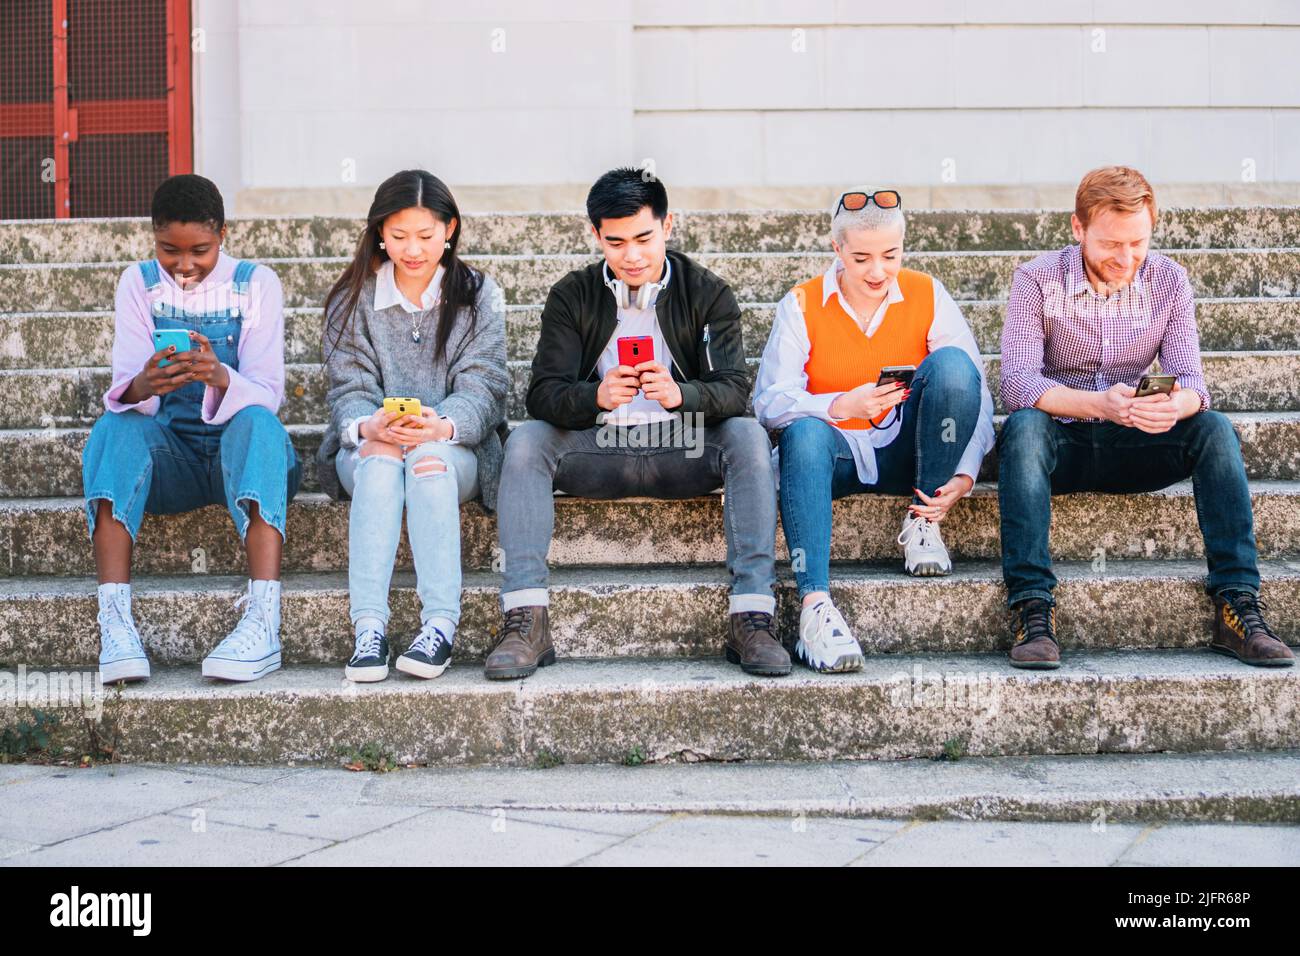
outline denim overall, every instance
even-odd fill
[[[284,535],[287,505],[300,483],[300,467],[289,436],[275,414],[262,406],[245,407],[220,426],[205,423],[201,417],[205,385],[196,381],[159,398],[158,410],[152,417],[133,410],[102,415],[93,427],[83,455],[83,477],[89,530],[93,539],[98,498],[112,501],[113,515],[136,539],[144,514],[178,514],[210,504],[226,504],[242,541],[250,521],[246,502],[257,501],[263,519]],[[154,259],[138,264],[150,299],[154,328],[197,331],[207,337],[218,361],[238,370],[238,346],[255,264],[241,259],[236,265],[228,307],[210,312],[187,313],[164,301],[159,263]]]

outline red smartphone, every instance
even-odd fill
[[[654,361],[653,336],[636,336],[634,337],[621,337],[617,340],[618,358],[619,364],[634,367],[641,363]]]

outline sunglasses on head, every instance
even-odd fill
[[[893,190],[881,190],[873,193],[857,192],[847,192],[840,197],[837,213],[841,208],[850,211],[857,211],[863,209],[870,203],[874,203],[878,208],[887,209],[897,208],[901,206],[901,198],[898,192]]]

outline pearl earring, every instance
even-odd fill
[[[378,244],[380,249],[385,249],[386,247],[385,243],[382,241]]]

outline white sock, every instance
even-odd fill
[[[444,617],[438,616],[431,619],[434,625],[446,638],[449,643],[454,642],[455,626],[450,620]]]
[[[770,615],[775,613],[775,597],[770,595],[752,594],[732,594],[729,599],[729,614],[735,614],[753,611],[763,612]]]
[[[108,583],[99,585],[97,591],[99,608],[102,612],[107,609],[114,603],[114,599],[121,595],[125,598],[125,607],[127,618],[131,620],[131,585],[127,583]]]
[[[354,637],[359,637],[364,630],[374,630],[383,636],[386,632],[386,628],[384,622],[379,618],[371,616],[364,616],[357,619],[355,623]]]

